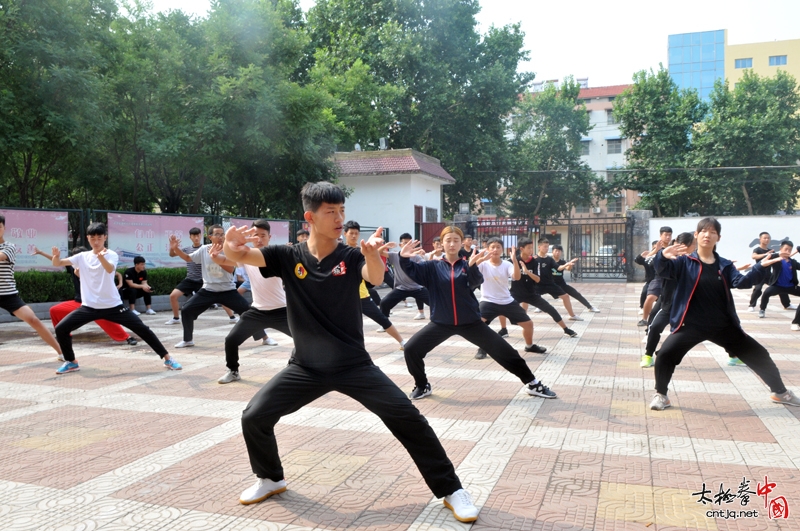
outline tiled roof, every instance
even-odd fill
[[[617,96],[633,85],[626,84],[628,85],[619,85],[581,89],[578,98],[585,99],[599,97]]]
[[[455,183],[455,179],[445,170],[441,166],[439,160],[411,149],[396,150],[349,152],[338,152],[334,154],[334,161],[341,175],[376,175],[416,173],[421,173],[429,175],[450,183]]]

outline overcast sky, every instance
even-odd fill
[[[530,61],[521,65],[520,70],[535,72],[537,80],[561,79],[565,76],[588,77],[590,87],[629,83],[634,72],[644,69],[657,68],[659,63],[667,64],[667,38],[668,34],[724,29],[728,29],[728,45],[779,40],[800,39],[800,0],[673,0],[666,2],[634,0],[617,0],[610,2],[575,0],[566,2],[523,0],[480,0],[483,8],[477,17],[483,31],[491,25],[499,26],[519,22],[526,36],[525,47],[530,53]],[[178,9],[201,16],[206,16],[210,0],[152,0],[155,11]],[[314,5],[315,0],[299,0],[304,11]]]

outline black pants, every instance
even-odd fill
[[[215,304],[223,305],[240,315],[249,309],[249,303],[235,290],[231,290],[220,292],[215,292],[204,289],[199,289],[181,309],[181,319],[183,327],[183,337],[184,341],[192,341],[193,335],[194,322],[199,315]]]
[[[646,300],[647,296],[648,286],[649,288],[650,281],[646,281],[642,288],[642,290],[640,296],[640,309],[642,309]]]
[[[557,323],[561,322],[563,319],[557,310],[550,304],[546,301],[538,294],[529,294],[513,292],[511,294],[513,298],[521,303],[527,303],[541,310],[549,315]]]
[[[658,345],[662,332],[669,324],[669,311],[661,308],[657,309],[655,307],[651,313],[651,320],[648,325],[648,332],[647,341],[644,354],[652,356]]]
[[[334,372],[318,372],[291,363],[273,377],[253,398],[243,412],[242,421],[243,433],[252,469],[257,477],[277,481],[285,479],[274,431],[274,427],[281,417],[297,411],[305,405],[333,390],[352,398],[379,417],[384,424],[406,449],[417,466],[428,486],[436,497],[445,497],[462,487],[453,465],[433,430],[407,396],[375,365],[363,365]]]
[[[757,305],[759,298],[762,295],[765,282],[762,282],[754,287],[750,300],[749,306],[754,307]],[[790,304],[789,296],[785,293],[779,293],[780,301],[784,308],[788,308]]]
[[[257,340],[265,337],[264,328],[273,328],[287,335],[292,336],[288,324],[287,311],[285,307],[272,310],[259,310],[253,307],[241,314],[239,322],[235,324],[225,339],[225,346],[226,366],[233,371],[239,371],[239,346],[250,336]]]
[[[575,299],[587,308],[591,310],[592,306],[585,297],[584,297],[573,287],[565,282],[566,283],[560,284],[556,284],[559,286],[571,297]]]
[[[502,367],[516,376],[525,384],[529,383],[534,380],[534,376],[525,361],[514,348],[481,320],[472,323],[461,325],[446,325],[430,322],[412,337],[405,345],[404,355],[408,370],[418,388],[423,388],[428,382],[425,371],[424,358],[433,349],[454,335],[458,335],[484,350]]]
[[[737,357],[755,372],[774,393],[785,393],[786,389],[783,383],[778,369],[765,348],[754,339],[748,335],[738,326],[731,326],[720,329],[702,329],[696,326],[685,325],[669,336],[660,349],[655,364],[656,392],[666,395],[668,390],[668,386],[676,366],[680,363],[687,352],[696,345],[707,340],[724,348],[730,356]]]
[[[761,299],[760,309],[765,310],[771,297],[777,294],[786,297],[787,301],[785,303],[781,300],[785,307],[789,307],[789,295],[800,296],[800,287],[796,286],[793,286],[789,288],[774,285],[766,288]],[[792,322],[794,324],[800,324],[800,306],[799,304]]]
[[[390,320],[382,313],[380,309],[371,298],[362,298],[361,300],[362,314],[371,319],[385,329],[387,329],[393,326]]]
[[[429,304],[429,294],[427,288],[422,288],[418,290],[406,290],[394,289],[380,301],[380,309],[383,314],[388,317],[391,310],[400,302],[409,297],[413,297],[415,300],[419,311],[423,310],[424,304]]]
[[[145,291],[142,289],[131,288],[130,287],[122,289],[128,303],[133,306],[138,298],[143,298],[146,306],[151,306],[151,293]]]
[[[88,323],[101,319],[116,323],[132,331],[142,339],[163,359],[168,352],[150,328],[143,323],[140,318],[132,313],[127,306],[121,305],[113,308],[101,309],[95,309],[83,305],[70,313],[55,327],[56,337],[65,359],[74,362],[75,356],[72,346],[71,332]]]

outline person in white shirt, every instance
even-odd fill
[[[527,313],[511,295],[508,282],[509,278],[519,280],[521,275],[519,264],[514,261],[502,261],[503,241],[497,237],[487,240],[490,259],[478,265],[485,282],[481,286],[480,312],[482,320],[488,324],[496,317],[503,316],[509,319],[511,323],[519,325],[523,331],[523,338],[526,344],[525,352],[545,353],[547,349],[533,343],[533,323]],[[487,357],[487,352],[479,348],[475,359],[483,359]],[[516,248],[512,248],[511,256],[516,256]]]
[[[38,318],[31,308],[22,300],[16,287],[14,272],[17,251],[15,245],[4,240],[5,226],[5,217],[0,214],[0,307],[32,327],[44,341],[48,343],[59,355],[59,360],[62,360],[62,351],[53,335]]]
[[[60,250],[56,247],[52,247],[52,264],[56,267],[70,266],[81,271],[81,307],[66,316],[55,328],[57,339],[66,362],[55,372],[59,374],[78,371],[79,367],[73,350],[71,333],[85,324],[101,319],[120,324],[137,334],[164,360],[165,367],[171,370],[181,370],[182,366],[172,358],[153,332],[127,306],[123,304],[115,283],[115,271],[119,258],[116,252],[106,249],[107,231],[104,223],[96,222],[89,225],[87,232],[87,238],[92,251],[81,252],[65,259],[60,259]]]
[[[242,268],[247,278],[248,288],[252,291],[253,303],[250,309],[241,314],[240,320],[230,331],[225,340],[226,364],[229,370],[217,382],[221,384],[226,384],[241,379],[239,372],[239,347],[248,337],[263,331],[267,328],[273,328],[291,337],[286,307],[286,297],[281,277],[264,278],[257,266],[242,264]],[[271,239],[270,226],[267,220],[260,219],[253,222],[252,226],[255,230],[254,241],[256,248],[266,247]],[[226,259],[221,265],[232,265],[236,263]],[[276,341],[272,340],[273,344],[277,345]],[[244,284],[238,289],[242,290]]]

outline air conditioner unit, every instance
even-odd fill
[[[594,207],[592,210],[593,213],[596,214],[600,214],[601,212],[601,208],[599,207]]]

